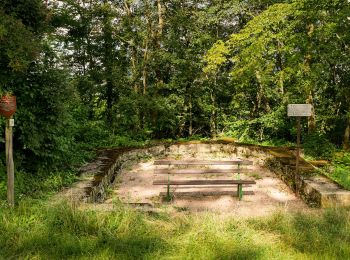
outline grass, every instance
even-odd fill
[[[37,172],[36,174],[32,174],[20,171],[15,171],[15,191],[16,201],[26,197],[37,198],[42,198],[47,197],[53,194],[58,191],[63,187],[68,186],[75,182],[78,179],[76,170],[68,170],[64,171],[42,172]],[[0,170],[0,200],[6,198],[6,173]]]
[[[331,164],[323,169],[322,168],[319,170],[321,174],[326,175],[326,176],[334,181],[344,188],[348,190],[350,190],[350,152],[339,151],[333,154],[333,159],[331,162]]]
[[[348,259],[350,255],[350,211],[335,209],[312,215],[276,213],[270,217],[265,218],[242,220],[231,217],[224,217],[213,214],[189,215],[184,212],[173,216],[166,214],[159,214],[147,215],[116,203],[114,211],[106,212],[80,209],[74,205],[66,202],[59,203],[35,202],[29,200],[21,202],[14,210],[8,208],[4,205],[0,206],[0,259],[19,258],[48,259],[69,259],[73,258],[86,259]]]
[[[332,163],[332,167],[333,169],[329,175],[328,173],[328,177],[329,177],[347,189],[350,190],[350,153],[348,152],[339,152],[334,155],[334,159]]]

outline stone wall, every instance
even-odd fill
[[[302,159],[300,163],[301,171],[299,176],[295,177],[295,156],[293,151],[287,148],[268,147],[230,142],[216,142],[190,142],[165,145],[157,145],[152,147],[139,149],[106,149],[99,152],[96,159],[81,169],[81,176],[82,180],[67,191],[66,194],[76,200],[88,202],[102,202],[105,200],[108,188],[113,184],[115,178],[123,169],[128,168],[146,158],[160,158],[169,157],[173,158],[188,157],[207,159],[205,157],[216,158],[231,156],[233,158],[249,159],[253,161],[255,165],[265,166],[275,173],[291,188],[295,191],[303,198],[305,202],[312,206],[322,207],[339,206],[350,206],[350,191],[345,190],[325,177],[315,174],[315,167]]]

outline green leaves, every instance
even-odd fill
[[[3,84],[6,84],[6,77],[8,81],[12,71],[18,72],[19,71],[24,71],[28,66],[30,62],[32,62],[38,53],[38,49],[37,45],[38,43],[31,32],[23,25],[21,21],[14,18],[5,14],[0,8],[0,66],[2,70],[1,74],[1,78],[3,78]]]
[[[344,2],[325,0],[312,4],[308,1],[296,0],[292,2],[274,4],[249,21],[242,30],[231,35],[229,39],[224,42],[220,41],[213,45],[204,59],[206,63],[205,72],[225,76],[229,70],[228,78],[236,91],[236,97],[240,93],[244,93],[249,99],[238,99],[234,103],[247,102],[237,107],[246,107],[250,110],[251,120],[267,116],[273,117],[273,111],[279,110],[282,104],[295,102],[304,103],[306,99],[315,101],[315,105],[317,113],[327,113],[329,98],[333,99],[333,103],[341,103],[348,99],[348,95],[330,97],[328,92],[332,89],[336,92],[345,88],[349,78],[344,75],[349,71],[349,56],[343,41],[343,37],[348,37],[345,31],[339,31],[341,27],[346,27],[350,24],[339,21],[345,21],[344,12],[349,9],[349,4]],[[319,116],[322,131],[327,131],[326,123]],[[237,110],[238,118],[246,116],[246,112]],[[268,121],[262,121],[262,127],[269,127]],[[343,108],[345,112],[349,110],[348,106]]]
[[[214,44],[213,48],[210,49],[206,55],[204,59],[205,61],[208,65],[203,69],[205,73],[208,73],[216,71],[220,65],[227,61],[227,57],[226,57],[229,53],[230,51],[226,44],[223,41],[219,40]]]

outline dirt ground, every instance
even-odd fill
[[[154,180],[167,180],[167,174],[155,174],[155,169],[165,168],[162,166],[153,166],[154,160],[139,163],[130,169],[124,170],[117,178],[115,187],[110,198],[106,203],[110,203],[117,198],[124,203],[140,207],[156,210],[199,212],[206,212],[208,211],[218,213],[231,214],[243,217],[255,217],[269,215],[277,210],[282,211],[305,211],[310,210],[307,205],[290,190],[277,176],[260,165],[262,163],[257,159],[248,158],[254,161],[253,166],[246,166],[243,168],[250,169],[249,173],[241,173],[240,179],[252,179],[256,181],[255,185],[244,186],[242,191],[253,191],[254,195],[244,195],[241,202],[236,196],[237,190],[237,185],[229,186],[203,186],[205,187],[192,186],[172,187],[170,191],[181,192],[191,192],[192,196],[175,196],[171,202],[167,202],[159,196],[160,192],[166,192],[166,186],[157,186],[152,184]],[[188,180],[211,179],[237,179],[237,173],[224,174],[185,174],[179,174],[171,175],[171,180]],[[232,191],[232,195],[202,196],[198,196],[198,192],[206,192],[209,191]],[[195,159],[199,160],[203,158],[169,157],[161,159]],[[213,166],[217,169],[230,169],[231,166]],[[223,157],[219,160],[223,160],[236,159],[231,157]],[[218,160],[217,158],[206,158]]]

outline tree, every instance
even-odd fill
[[[206,57],[207,66],[205,71],[215,74],[221,74],[228,70],[230,79],[235,88],[238,97],[245,95],[245,99],[235,101],[237,109],[233,112],[239,115],[237,119],[246,120],[245,114],[249,114],[250,126],[255,125],[262,140],[265,127],[272,133],[288,128],[283,126],[285,106],[287,103],[304,102],[312,103],[317,111],[324,115],[328,111],[334,113],[336,108],[326,108],[328,103],[329,91],[337,92],[346,79],[340,80],[341,75],[348,67],[342,60],[336,61],[334,58],[345,54],[343,41],[335,22],[339,19],[344,20],[344,16],[339,14],[348,9],[349,4],[329,1],[321,1],[314,5],[306,1],[295,1],[288,3],[274,4],[253,19],[239,32],[233,35],[225,42],[217,42]],[[328,132],[332,126],[324,122],[324,118],[319,118],[319,125],[324,126],[320,131]],[[315,130],[315,114],[309,120],[309,130]],[[340,52],[334,51],[334,46],[329,46],[330,41],[339,47]],[[333,96],[332,100],[339,104]],[[278,136],[284,136],[281,131]]]

